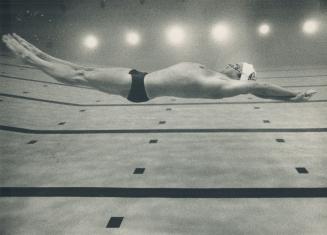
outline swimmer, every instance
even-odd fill
[[[273,84],[264,83],[256,81],[256,73],[252,65],[247,63],[230,64],[220,71],[214,71],[198,63],[184,62],[163,69],[148,73],[140,72],[134,69],[117,67],[113,68],[101,68],[89,67],[76,64],[50,56],[25,40],[16,34],[2,36],[2,40],[12,52],[29,64],[49,75],[58,81],[69,84],[76,85],[88,86],[109,94],[119,95],[127,99],[132,102],[145,102],[151,99],[164,96],[171,96],[185,98],[199,98],[218,99],[235,96],[243,94],[252,94],[261,98],[288,101],[300,102],[309,100],[317,91],[311,90],[300,92],[292,91]]]

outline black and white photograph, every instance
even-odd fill
[[[0,235],[219,235],[325,235],[327,228],[327,0],[0,0]]]

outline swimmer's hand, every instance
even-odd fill
[[[316,93],[318,92],[312,89],[309,90],[302,92],[300,92],[294,97],[290,99],[290,101],[297,102],[302,102],[307,101]]]

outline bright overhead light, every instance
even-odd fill
[[[171,26],[167,31],[167,38],[169,42],[173,45],[179,45],[184,42],[185,37],[185,33],[183,29],[179,26]]]
[[[83,42],[84,46],[85,46],[90,49],[93,49],[97,47],[98,45],[98,39],[93,35],[89,35],[85,37],[84,40],[84,44]]]
[[[319,22],[317,20],[311,19],[306,21],[305,21],[302,28],[303,32],[307,34],[313,34],[317,32],[319,28]]]
[[[261,24],[258,29],[258,30],[261,36],[262,35],[268,35],[270,32],[270,26],[267,24]]]
[[[130,45],[135,46],[139,44],[140,42],[140,35],[138,33],[134,32],[130,32],[126,34],[126,42]]]
[[[217,42],[223,42],[229,39],[230,37],[231,31],[230,33],[230,28],[227,24],[223,23],[219,23],[215,25],[214,25],[211,32],[213,39]]]

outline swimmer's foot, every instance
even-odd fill
[[[311,89],[303,92],[298,93],[295,97],[294,97],[289,100],[296,102],[302,102],[307,101],[316,93],[318,92],[312,89]]]

